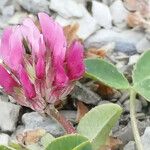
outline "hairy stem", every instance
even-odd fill
[[[136,116],[135,108],[136,102],[135,104],[136,96],[136,92],[134,91],[135,90],[131,88],[130,91],[130,112],[131,124],[134,137],[137,149],[138,150],[143,150],[143,148],[140,137],[137,125]]]
[[[57,109],[52,105],[50,105],[46,108],[45,112],[46,114],[52,117],[58,122],[59,122],[62,127],[63,127],[67,134],[76,133],[76,129],[74,128],[72,123],[66,119],[63,115],[61,115]]]

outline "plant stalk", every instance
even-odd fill
[[[138,150],[143,150],[143,144],[142,146],[140,135],[138,129],[136,117],[136,113],[135,109],[136,103],[135,104],[136,96],[136,91],[135,93],[134,89],[131,88],[130,91],[130,111],[131,125],[135,141],[137,149]]]
[[[76,129],[74,128],[72,123],[66,119],[63,115],[61,115],[57,109],[52,105],[48,105],[46,109],[45,108],[45,113],[49,116],[53,117],[64,129],[67,134],[69,134],[76,133]]]

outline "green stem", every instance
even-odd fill
[[[143,150],[143,145],[142,145],[138,129],[136,118],[135,105],[137,104],[135,103],[136,97],[136,91],[135,93],[134,89],[131,88],[130,91],[130,111],[131,125],[135,141],[137,149],[138,150]]]

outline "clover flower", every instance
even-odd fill
[[[53,104],[58,101],[63,99],[70,92],[74,85],[75,81],[82,77],[85,70],[83,62],[83,47],[79,40],[75,40],[68,44],[64,33],[63,28],[50,17],[44,13],[39,13],[38,15],[40,27],[38,28],[30,18],[24,20],[21,25],[6,28],[3,33],[0,44],[0,58],[2,59],[2,63],[0,65],[0,86],[2,87],[3,91],[12,96],[19,104],[24,106],[29,107],[35,110],[40,111],[44,110],[48,104]]]

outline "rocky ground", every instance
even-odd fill
[[[0,0],[0,34],[4,28],[9,25],[14,25],[20,23],[25,17],[29,16],[35,20],[38,12],[43,11],[49,13],[58,22],[63,26],[65,26],[77,22],[80,27],[77,35],[83,40],[86,50],[91,48],[98,51],[104,50],[106,54],[106,58],[117,66],[118,69],[126,75],[129,80],[131,80],[131,71],[134,65],[137,61],[141,53],[150,48],[150,2],[147,0],[103,0],[96,1],[78,0]],[[72,102],[66,103],[60,112],[63,114],[76,125],[76,117],[77,113],[76,106],[76,101],[82,101],[88,108],[110,102],[119,104],[125,109],[122,116],[113,130],[113,135],[119,138],[122,142],[124,146],[124,150],[135,150],[134,146],[132,130],[131,129],[129,114],[129,94],[125,91],[115,91],[105,94],[102,88],[98,88],[98,83],[83,78],[81,81],[77,83],[73,91],[67,99],[72,100]],[[18,134],[28,130],[42,128],[49,132],[55,136],[63,135],[63,129],[50,118],[46,118],[27,108],[18,106],[12,98],[0,93],[0,144],[7,144],[10,140],[15,139]],[[142,141],[144,145],[144,150],[149,150],[150,140],[150,104],[142,96],[137,96],[136,109],[139,129],[142,136]],[[88,56],[95,55],[91,50]]]

